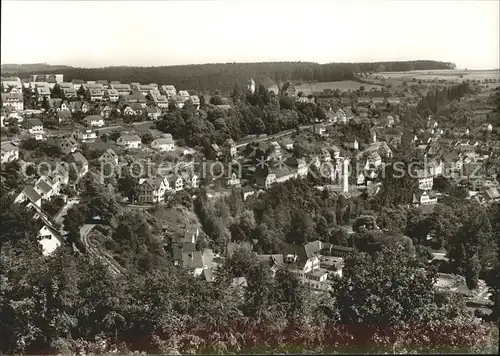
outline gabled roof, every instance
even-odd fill
[[[36,188],[37,187],[45,193],[49,193],[52,189],[52,188],[46,181],[42,180],[41,180],[36,184]]]
[[[101,157],[106,154],[111,156],[113,158],[118,158],[118,156],[115,151],[110,148],[108,148],[101,156]]]
[[[86,117],[85,117],[84,121],[89,122],[94,121],[98,121],[103,120],[103,117],[102,117],[98,115],[90,115]]]
[[[130,102],[133,101],[142,102],[146,102],[146,100],[142,93],[137,91],[135,91],[130,94],[131,95],[126,95],[125,98],[125,100]]]
[[[46,87],[41,86],[36,88],[36,91],[38,95],[50,95],[50,89],[47,87]]]
[[[7,101],[23,101],[23,95],[18,93],[2,93],[2,99],[4,102]]]
[[[146,109],[146,110],[148,114],[153,113],[159,113],[159,109],[157,107],[153,106],[148,106]]]
[[[141,138],[138,136],[136,135],[124,134],[120,136],[121,140],[126,142],[141,141]]]
[[[70,160],[74,161],[75,162],[79,162],[83,165],[87,165],[88,163],[87,159],[79,152],[76,152],[71,155]]]
[[[170,144],[174,144],[174,141],[171,136],[170,138],[167,137],[162,137],[164,138],[159,138],[154,140],[151,144],[152,145],[159,145]]]
[[[131,89],[130,85],[129,84],[113,83],[112,81],[111,88],[116,90],[118,91],[122,91],[120,90],[126,91],[124,90],[130,91]]]
[[[43,126],[43,125],[40,119],[36,118],[32,118],[27,120],[28,125],[32,127],[37,126]]]
[[[155,177],[157,178],[141,178],[139,181],[139,186],[146,184],[150,185],[152,189],[153,188],[155,190],[159,189],[163,180],[159,177]]]
[[[4,152],[8,152],[16,150],[19,150],[17,146],[14,145],[10,142],[1,142],[1,151]]]
[[[41,196],[37,193],[33,187],[28,186],[23,189],[22,194],[26,197],[32,202],[35,203],[41,199]]]
[[[104,91],[102,89],[96,88],[89,88],[90,95],[97,95],[101,96],[104,95]]]
[[[57,116],[60,118],[68,118],[72,116],[71,112],[66,110],[61,111],[57,112]]]
[[[491,187],[485,191],[486,196],[490,199],[492,200],[500,198],[500,193],[498,189],[499,188]]]
[[[130,103],[132,104],[128,105],[132,110],[136,111],[140,110],[143,110],[143,108],[140,103]]]

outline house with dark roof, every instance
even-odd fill
[[[83,120],[87,126],[94,127],[101,127],[105,125],[104,118],[98,115],[91,115],[84,118],[86,119]]]
[[[413,194],[413,197],[412,202],[414,206],[428,205],[432,205],[437,204],[437,196],[434,191],[428,190],[420,190]]]
[[[192,95],[191,94],[190,99],[195,109],[198,110],[200,107],[200,98],[196,95]]]
[[[76,151],[78,147],[78,141],[71,135],[67,136],[55,137],[49,137],[47,141],[47,144],[53,146],[58,147],[61,152],[67,155],[68,154],[76,152]]]
[[[169,101],[167,97],[163,95],[158,95],[160,96],[153,96],[153,100],[156,106],[162,109],[167,109],[168,107]]]
[[[44,175],[39,178],[35,184],[34,188],[37,193],[42,197],[42,200],[49,200],[53,197],[59,194],[60,185],[57,181],[53,181],[50,177]]]
[[[59,123],[64,122],[70,122],[72,117],[72,115],[70,111],[69,110],[65,110],[63,111],[58,111],[57,114],[58,121]]]
[[[138,116],[142,115],[144,111],[144,109],[141,103],[133,103],[126,105],[124,109],[123,110],[123,114],[127,116],[137,115]]]
[[[108,148],[98,159],[99,162],[101,162],[101,164],[106,163],[108,163],[114,166],[118,165],[119,158],[115,151],[110,148]]]
[[[299,245],[291,243],[283,243],[284,252],[283,253],[284,262],[293,266],[299,271],[299,276],[303,277],[307,274],[317,270],[320,268],[319,252],[323,249],[322,241],[316,240],[303,245]]]
[[[291,82],[286,82],[283,86],[281,92],[283,96],[287,96],[294,97],[296,96],[297,92],[295,85]]]
[[[78,177],[82,177],[86,175],[88,171],[88,162],[86,158],[79,152],[75,152],[70,156],[69,161],[70,163],[74,163],[75,165],[73,166],[76,170]]]
[[[164,181],[160,176],[155,178],[143,178],[139,179],[138,186],[138,202],[142,204],[147,203],[158,203],[163,202],[165,197],[166,187]]]
[[[167,133],[163,135],[163,137],[155,139],[151,144],[151,148],[152,148],[158,151],[163,152],[173,151],[175,148],[175,143],[172,137],[172,135]]]
[[[62,90],[64,98],[67,99],[76,98],[77,96],[77,92],[74,87],[69,87],[67,88],[63,88]]]
[[[141,148],[142,146],[142,141],[140,137],[136,135],[126,134],[121,134],[123,135],[119,137],[116,142],[118,146],[123,146],[129,149],[136,148]]]
[[[28,186],[23,189],[23,191],[15,198],[14,203],[23,203],[27,201],[31,202],[34,206],[41,207],[42,196],[32,187]]]
[[[148,119],[153,120],[157,120],[159,119],[161,114],[161,110],[158,107],[154,106],[148,106],[146,109],[146,111]]]
[[[139,91],[135,91],[135,90],[129,95],[124,96],[125,101],[130,104],[134,103],[138,103],[142,105],[140,106],[145,109],[147,101],[143,94]]]
[[[4,141],[5,142],[1,142],[1,163],[5,163],[14,161],[18,159],[19,157],[19,148],[14,144],[10,142]]]
[[[171,85],[162,85],[160,88],[160,92],[169,98],[174,96],[178,94],[177,93],[175,86]]]
[[[213,259],[214,261],[214,252],[210,249],[205,249],[202,251],[182,252],[182,262],[183,268],[188,269],[191,274],[195,277],[197,277],[201,275],[205,269],[213,269],[215,265]]]

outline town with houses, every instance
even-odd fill
[[[96,178],[118,197],[119,205],[131,211],[155,211],[161,208],[177,212],[182,217],[160,219],[167,252],[173,265],[206,282],[213,282],[222,261],[243,252],[256,253],[256,240],[228,240],[218,249],[206,242],[211,238],[193,210],[179,206],[181,199],[196,200],[201,190],[212,203],[236,195],[244,202],[259,199],[279,186],[298,181],[314,181],[316,191],[348,201],[355,199],[376,199],[386,189],[388,167],[395,167],[405,152],[410,152],[419,163],[406,172],[411,188],[405,187],[406,197],[401,206],[405,209],[416,209],[423,218],[431,217],[439,203],[449,195],[442,184],[464,192],[462,198],[488,208],[500,201],[499,167],[500,157],[500,125],[497,108],[485,104],[472,113],[478,120],[478,126],[443,126],[433,113],[427,113],[422,127],[408,131],[404,120],[405,108],[415,108],[418,103],[414,97],[401,97],[397,92],[381,97],[375,92],[353,99],[351,90],[334,96],[328,90],[307,92],[307,86],[289,81],[262,89],[251,77],[245,89],[248,96],[265,94],[279,101],[322,108],[322,114],[307,124],[269,134],[254,134],[239,139],[227,138],[222,143],[211,142],[205,147],[187,145],[178,132],[162,128],[172,113],[189,111],[194,117],[205,118],[207,110],[231,112],[237,103],[229,96],[213,102],[208,94],[161,83],[122,83],[118,81],[66,79],[62,74],[33,74],[26,78],[2,77],[1,140],[2,183],[5,190],[13,169],[24,173],[5,193],[12,197],[14,203],[32,214],[43,256],[50,256],[69,241],[66,215],[86,198],[82,184]],[[256,259],[274,276],[285,266],[315,295],[332,291],[334,278],[342,277],[345,258],[357,250],[355,244],[320,238],[302,243],[283,241],[277,250],[257,248]],[[75,251],[90,253],[103,261],[115,276],[124,272],[123,264],[104,245],[97,242],[99,226],[105,223],[99,215],[79,226],[79,236],[70,243]],[[434,286],[438,289],[458,291],[468,298],[469,308],[491,313],[487,289],[483,279],[474,292],[465,287],[465,281],[443,271]],[[480,101],[491,95],[499,95],[497,81],[495,85],[475,84],[479,91],[462,100]],[[367,230],[359,221],[367,217],[363,215],[343,222],[342,229],[348,237]],[[450,259],[444,249],[436,247],[427,258],[429,263]],[[233,286],[243,290],[248,286],[245,276],[233,277]],[[165,173],[159,168],[166,163],[175,168]],[[430,231],[426,237],[432,244],[434,231]],[[134,165],[141,171],[131,178]],[[358,84],[363,85],[367,79],[360,75]]]
[[[211,144],[212,155],[217,161],[229,156],[229,162],[237,163],[240,168],[216,178],[205,172],[204,178],[193,166],[195,159],[206,162],[209,158],[184,144],[180,145],[172,135],[154,129],[154,124],[169,110],[182,109],[188,101],[195,111],[200,111],[200,98],[197,94],[166,84],[123,83],[105,80],[87,81],[76,79],[66,81],[62,74],[33,74],[28,78],[2,77],[2,97],[1,120],[2,130],[12,130],[14,135],[2,135],[1,150],[2,166],[14,162],[27,167],[34,164],[25,153],[26,142],[41,142],[61,153],[61,161],[54,161],[49,173],[40,175],[20,191],[13,192],[16,202],[32,210],[39,227],[39,236],[44,254],[51,255],[64,241],[64,232],[54,219],[43,211],[43,202],[62,196],[66,205],[79,198],[69,198],[63,194],[74,179],[70,179],[71,167],[76,167],[77,178],[83,178],[90,170],[107,165],[114,168],[131,157],[139,161],[149,155],[163,160],[175,157],[183,162],[180,169],[166,177],[159,175],[145,176],[137,178],[137,194],[134,201],[123,201],[128,204],[146,207],[165,204],[170,194],[185,190],[194,193],[202,184],[208,188],[209,197],[216,198],[236,190],[246,199],[292,179],[305,179],[311,169],[321,169],[327,183],[317,189],[330,189],[347,196],[365,194],[376,195],[382,183],[378,177],[382,167],[391,164],[395,153],[403,144],[403,140],[411,140],[411,146],[425,159],[425,166],[414,171],[414,178],[418,183],[407,206],[420,207],[424,214],[430,214],[443,194],[434,190],[434,180],[444,175],[457,185],[466,184],[468,192],[467,198],[484,205],[500,201],[500,189],[497,172],[489,171],[485,163],[500,160],[499,123],[492,120],[472,129],[457,127],[445,133],[431,114],[427,118],[426,127],[404,138],[400,115],[389,113],[381,117],[370,117],[369,112],[378,106],[387,106],[392,100],[358,100],[357,115],[353,114],[350,104],[342,106],[342,98],[334,109],[329,104],[324,118],[310,125],[272,135],[255,135],[236,142],[230,138],[222,146]],[[316,290],[329,290],[329,273],[342,274],[342,258],[352,251],[353,247],[335,245],[317,240],[301,246],[288,244],[282,254],[259,255],[260,260],[271,265],[293,264],[302,280]],[[213,250],[193,251],[201,228],[186,228],[185,239],[173,247],[174,262],[192,270],[195,276],[203,274],[209,281],[216,266]],[[343,142],[328,140],[332,128],[360,121],[371,123],[369,143],[361,145],[357,136]],[[316,103],[318,97],[300,95],[293,82],[286,82],[280,90],[269,88],[270,94],[288,96],[299,103]],[[293,154],[296,142],[306,135],[317,137],[318,144],[313,151],[302,157]],[[265,162],[256,163],[251,160],[252,150],[246,149],[258,141],[266,153]],[[81,145],[100,147],[100,156],[86,157]],[[256,92],[256,83],[250,77],[247,89],[250,93]],[[228,255],[239,244],[232,242],[227,247]],[[216,105],[224,110],[231,110],[231,103]],[[496,140],[484,140],[485,134],[496,134]],[[126,121],[128,116],[140,121]],[[397,107],[400,98],[391,102]],[[349,168],[356,161],[357,169]],[[109,139],[111,131],[115,139]]]
[[[500,88],[498,1],[378,1],[238,2],[237,6],[221,1],[6,1],[2,1],[2,54],[0,90],[0,355],[219,355],[440,354],[499,354],[500,298]],[[292,34],[277,34],[273,21],[301,25]]]

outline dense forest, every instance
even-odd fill
[[[463,83],[449,87],[441,88],[437,88],[433,91],[428,92],[426,96],[422,98],[417,107],[417,111],[421,114],[430,113],[434,114],[438,112],[439,109],[444,107],[454,100],[458,100],[463,97],[471,91],[470,83],[464,82]]]
[[[205,90],[227,92],[235,86],[245,86],[251,77],[259,84],[269,85],[277,82],[288,81],[319,81],[317,82],[348,80],[353,79],[354,73],[367,72],[450,69],[455,66],[451,63],[426,60],[419,61],[380,62],[366,63],[335,63],[321,64],[309,62],[274,62],[252,63],[224,63],[174,66],[144,67],[127,67],[81,68],[57,69],[57,73],[64,74],[65,80],[69,82],[73,79],[94,80],[116,80],[125,83],[135,82],[144,83],[172,84],[178,88],[189,90],[201,91]],[[9,73],[13,75],[25,76],[25,70],[18,73]],[[43,73],[54,73],[54,70],[48,70]]]

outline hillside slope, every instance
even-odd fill
[[[288,81],[315,81],[322,82],[329,81],[352,80],[355,73],[364,72],[395,71],[443,69],[454,67],[453,63],[433,61],[419,61],[382,62],[364,63],[335,63],[321,64],[310,62],[274,62],[252,63],[224,63],[174,66],[142,67],[67,68],[36,69],[41,73],[52,73],[56,71],[64,75],[66,80],[78,79],[89,80],[116,80],[126,83],[134,82],[145,83],[172,84],[179,88],[201,91],[207,90],[212,91],[219,90],[226,93],[235,87],[244,87],[250,78],[254,78],[257,83],[267,86],[277,82]],[[21,76],[27,74],[24,66],[23,71],[17,74]]]

